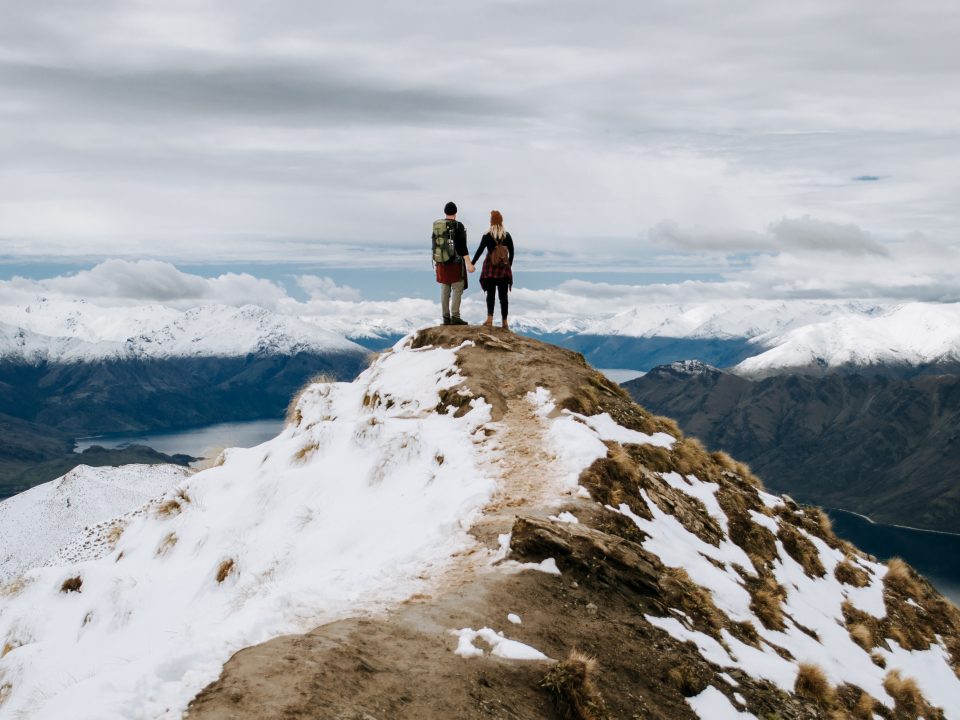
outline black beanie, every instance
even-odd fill
[[[447,203],[444,207],[444,213],[447,215],[453,215],[457,214],[458,209],[455,203],[451,201]]]

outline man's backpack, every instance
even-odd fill
[[[494,247],[490,253],[490,259],[492,267],[509,267],[510,263],[508,248],[502,239],[496,239]]]
[[[457,225],[456,220],[440,219],[433,222],[432,241],[432,248],[433,262],[439,264],[459,261],[460,257],[456,250],[455,240]]]

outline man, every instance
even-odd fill
[[[455,203],[449,201],[444,208],[446,225],[445,232],[452,234],[455,252],[450,260],[445,262],[435,262],[437,282],[441,284],[441,306],[444,325],[467,325],[468,323],[460,318],[460,309],[462,294],[468,285],[467,272],[474,272],[475,268],[470,259],[465,226],[456,219],[458,209]],[[441,221],[435,224],[433,240],[436,247],[437,237],[437,229]]]

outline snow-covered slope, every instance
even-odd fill
[[[27,306],[0,306],[0,358],[40,362],[70,362],[110,358],[119,359],[244,356],[250,354],[292,355],[301,352],[324,353],[363,352],[362,348],[340,335],[291,315],[280,314],[254,305],[242,306],[204,305],[181,312],[161,305],[102,307],[79,301],[52,301],[41,298]]]
[[[637,337],[703,338],[738,338],[755,339],[761,345],[768,344],[784,333],[792,329],[841,317],[869,317],[882,311],[887,305],[862,301],[804,300],[770,300],[743,299],[707,302],[654,304],[632,307],[606,319],[599,319],[582,330],[586,334]]]
[[[0,585],[9,582],[26,570],[54,560],[59,550],[85,535],[84,531],[141,506],[150,499],[161,495],[190,475],[190,469],[175,465],[130,465],[119,467],[91,467],[81,464],[62,477],[35,487],[0,503]]]
[[[960,304],[909,303],[876,313],[843,316],[791,329],[780,335],[768,335],[762,340],[772,348],[740,363],[734,371],[748,375],[762,375],[787,369],[853,367],[863,367],[871,365],[911,366],[960,362]]]
[[[337,617],[379,607],[415,593],[433,568],[441,567],[469,542],[464,528],[492,491],[492,482],[478,471],[474,435],[489,418],[489,406],[477,399],[462,418],[435,412],[441,392],[460,383],[453,350],[398,351],[382,358],[353,383],[311,385],[297,403],[297,421],[275,439],[256,448],[228,450],[222,464],[188,478],[146,511],[118,518],[113,540],[97,557],[64,565],[34,569],[0,593],[0,645],[9,648],[0,663],[0,687],[6,687],[0,718],[177,718],[193,695],[214,678],[233,651],[277,635],[305,629]],[[16,519],[26,533],[35,520],[29,513]],[[79,591],[67,592],[72,577]]]

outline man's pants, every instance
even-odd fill
[[[465,281],[461,280],[451,284],[441,284],[441,304],[443,319],[453,318],[460,318],[460,307],[462,294],[464,289]]]

